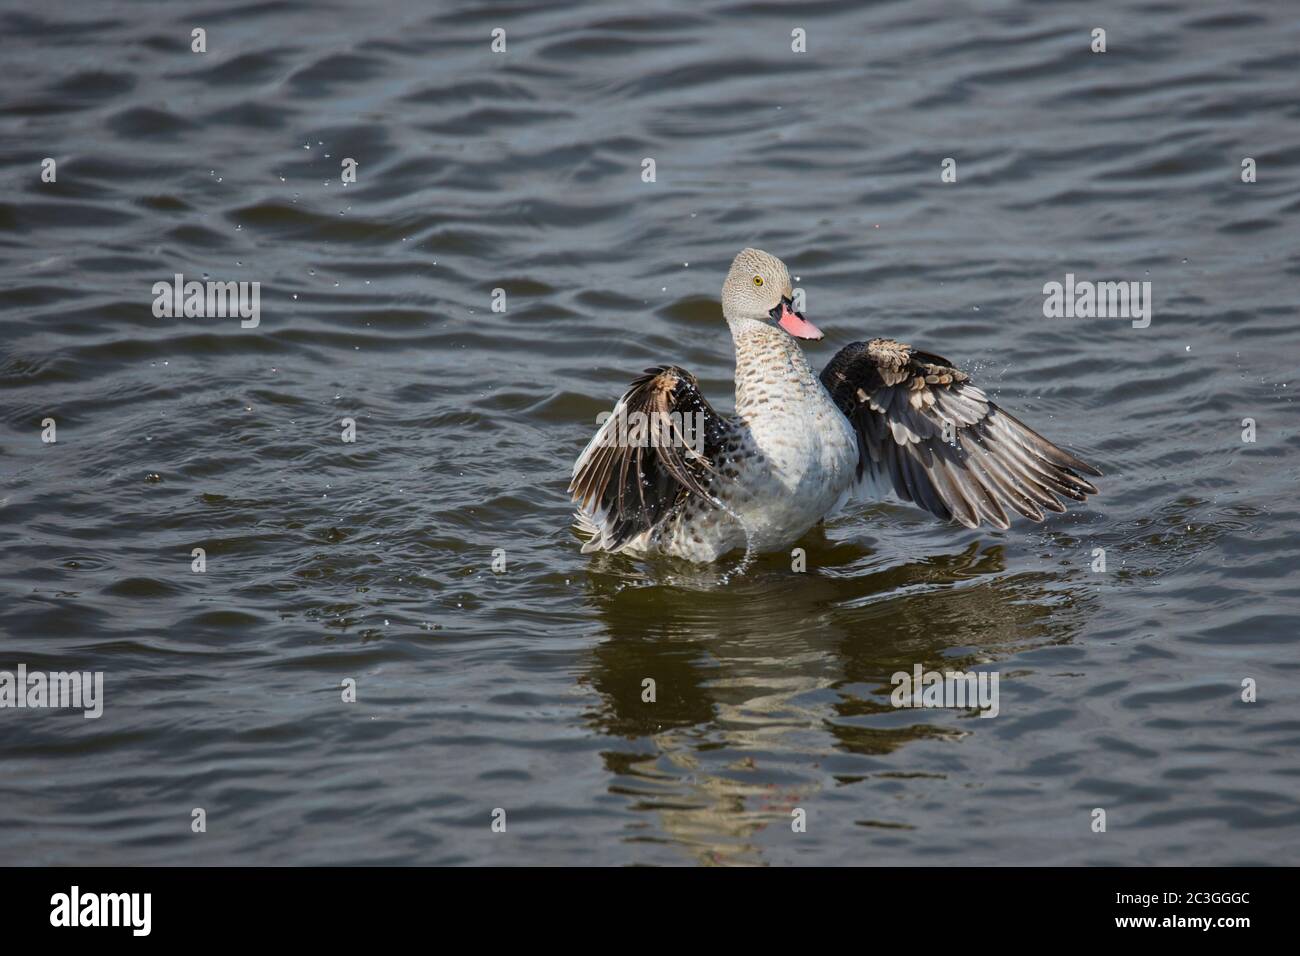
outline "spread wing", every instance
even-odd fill
[[[1083,475],[1100,476],[1101,472],[1047,440],[996,405],[947,360],[885,338],[849,344],[833,358],[819,378],[857,431],[859,449],[858,480],[872,481],[944,519],[954,518],[972,529],[985,521],[999,528],[1009,528],[1008,508],[1038,522],[1045,511],[1064,512],[1060,498],[1082,501],[1098,490]]]
[[[689,496],[713,503],[709,488],[716,475],[714,468],[731,428],[729,421],[715,411],[702,394],[694,376],[679,367],[653,367],[633,382],[575,463],[569,493],[578,507],[579,525],[593,536],[582,549],[617,551],[642,533],[654,530]]]

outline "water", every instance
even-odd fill
[[[0,669],[104,671],[105,715],[0,710],[0,863],[1170,864],[1295,862],[1300,840],[1296,451],[1300,23],[1286,4],[1133,4],[1102,14],[1083,4],[691,4],[253,3],[230,7],[110,2],[6,5],[0,20],[0,171]],[[845,342],[887,334],[948,355],[1013,412],[1102,468],[1101,497],[1045,524],[973,533],[896,504],[860,508],[805,538],[805,574],[784,554],[705,568],[579,554],[565,492],[571,462],[628,380],[666,361],[692,369],[718,408],[730,409],[731,348],[715,301],[728,263],[748,243],[784,257],[827,340],[808,349],[818,368]],[[890,674],[918,665],[999,672],[1000,715],[890,707]],[[1066,276],[1152,282],[1154,321],[1043,318],[1043,285]],[[261,282],[261,320],[153,317],[151,286],[175,275]],[[1108,53],[1090,53],[1092,27],[1108,29]],[[209,52],[190,53],[190,30],[202,26]],[[940,182],[943,158],[957,159],[958,182]],[[790,52],[793,28],[807,30],[807,54]],[[57,160],[57,182],[40,182],[42,158]],[[1257,160],[1258,182],[1241,182],[1242,158]],[[342,185],[342,159],[357,159],[357,182]],[[489,51],[495,27],[507,29],[507,53]],[[1093,808],[1107,810],[1107,833],[1091,832]],[[57,444],[41,443],[44,418],[56,419]],[[1257,681],[1258,702],[1241,702],[1243,678]],[[793,809],[807,811],[807,833],[791,833]]]

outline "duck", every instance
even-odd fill
[[[839,513],[851,500],[876,501],[892,497],[969,528],[1009,529],[1012,514],[1037,522],[1099,492],[1086,476],[1101,477],[1101,471],[1048,440],[1002,408],[948,359],[888,338],[853,342],[841,348],[819,374],[814,372],[799,342],[822,340],[822,332],[796,309],[789,271],[779,257],[747,247],[735,257],[721,289],[721,310],[731,335],[735,356],[734,414],[722,415],[709,403],[693,374],[673,364],[648,368],[631,383],[574,462],[569,489],[583,552],[675,557],[698,563],[714,562],[739,549],[755,554],[787,550],[814,526]]]

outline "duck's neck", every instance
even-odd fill
[[[819,398],[824,391],[795,340],[781,329],[763,321],[746,318],[728,319],[736,352],[735,403],[737,417],[747,420],[763,417],[805,414],[809,399]]]

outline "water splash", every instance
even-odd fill
[[[713,494],[708,499],[717,507],[738,523],[744,535],[746,543],[744,553],[735,566],[721,573],[719,582],[724,585],[730,585],[735,577],[743,577],[751,567],[757,556],[754,544],[754,535],[748,522],[738,513]]]

